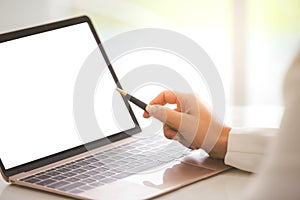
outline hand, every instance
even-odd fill
[[[184,145],[192,149],[203,148],[211,157],[224,159],[227,150],[228,134],[231,129],[230,127],[224,125],[218,121],[196,95],[169,91],[164,91],[151,101],[147,108],[147,112],[144,112],[144,117],[148,118],[151,116],[159,120],[164,123],[163,127],[165,138],[177,140]],[[167,104],[176,104],[177,108],[173,110],[163,106]]]

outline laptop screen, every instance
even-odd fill
[[[99,58],[99,65],[106,63],[99,49],[96,41],[87,22],[81,23],[12,40],[0,43],[0,89],[1,93],[0,104],[0,132],[1,136],[0,145],[0,156],[4,166],[7,169],[45,157],[83,144],[95,140],[101,139],[104,135],[91,135],[88,140],[83,140],[79,133],[75,123],[73,105],[73,95],[76,81],[79,73],[86,60],[92,52],[96,53]],[[96,88],[94,101],[95,101],[94,109],[96,118],[99,125],[105,136],[109,136],[116,133],[129,129],[134,128],[135,125],[129,113],[123,100],[120,95],[113,95],[115,91],[116,85],[111,75],[108,71],[99,78],[99,83]],[[115,122],[112,110],[112,102],[119,102],[119,112],[122,112],[129,117],[124,118],[126,126],[122,121],[122,128]]]

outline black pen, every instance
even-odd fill
[[[148,112],[146,109],[148,105],[140,100],[132,96],[123,90],[119,89],[121,88],[116,88],[117,91],[126,99],[133,103],[145,111]]]

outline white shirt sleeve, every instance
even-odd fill
[[[279,129],[271,128],[245,128],[237,129],[233,128],[229,134],[227,150],[225,157],[225,164],[232,166],[245,171],[254,172],[259,172],[259,167],[265,158],[265,154],[268,152],[268,148],[272,142],[275,136]]]

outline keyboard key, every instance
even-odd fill
[[[56,176],[60,174],[60,172],[54,171],[50,171],[52,172],[48,172],[46,175],[52,176]]]
[[[116,168],[110,171],[121,172],[125,171],[124,166],[120,166]]]
[[[148,150],[148,148],[149,147],[146,146],[138,148],[140,150],[145,151],[143,150]]]
[[[127,146],[131,149],[138,148],[138,147],[135,143],[131,143]]]
[[[72,172],[68,172],[62,175],[69,177],[76,175],[77,174]]]
[[[79,178],[71,177],[73,178],[69,178],[64,181],[72,182],[75,182],[81,180]]]
[[[100,172],[93,170],[94,171],[90,171],[85,174],[91,175],[95,175],[100,173]]]
[[[148,155],[147,158],[153,160],[157,160],[161,158],[162,156],[163,155],[155,154],[150,154],[152,155]]]
[[[83,192],[83,190],[76,189],[69,192],[73,194],[78,194]]]
[[[68,167],[68,168],[73,169],[77,169],[81,167],[82,166],[74,164],[69,166]]]
[[[144,159],[146,156],[141,154],[136,154],[131,157],[132,158],[136,160]]]
[[[93,189],[95,187],[87,186],[88,185],[78,188],[81,190],[85,190],[85,191]]]
[[[92,177],[90,177],[96,180],[100,180],[105,178],[106,177],[101,175],[97,175]]]
[[[131,175],[132,175],[132,173],[122,172],[122,173],[114,175],[115,176],[111,176],[114,178],[119,179],[125,178]]]
[[[100,174],[103,176],[107,176],[105,177],[110,176],[111,176],[115,174],[116,173],[109,171],[107,171]]]
[[[57,180],[62,180],[67,178],[68,177],[64,176],[58,175],[60,176],[52,177],[52,179]]]
[[[128,162],[125,160],[119,160],[113,163],[120,166],[127,164]]]
[[[95,166],[99,167],[104,165],[104,163],[100,162],[97,162],[93,163],[93,166]]]
[[[145,157],[146,158],[139,159],[138,161],[144,164],[151,162],[152,162],[152,160]]]
[[[36,174],[35,175],[35,176],[39,176],[45,174],[45,171],[41,171],[43,172],[40,172]]]
[[[80,158],[82,159],[75,160],[75,163],[79,162],[84,160],[86,158]]]
[[[50,179],[36,183],[38,185],[44,186],[49,185],[57,181]]]
[[[81,162],[76,163],[81,166],[85,166],[91,163],[85,161],[81,161]]]
[[[55,183],[51,185],[46,186],[52,188],[54,189],[62,187],[71,183],[65,181],[61,181],[56,183]]]
[[[132,167],[136,167],[141,165],[144,164],[138,161],[133,161],[135,162],[128,163],[127,165]]]
[[[91,170],[97,168],[96,166],[89,165],[81,168],[84,168],[82,169]]]
[[[101,161],[106,164],[114,162],[116,160],[110,159],[109,158]]]
[[[45,173],[51,172],[56,170],[55,169],[55,168],[52,168],[45,171]]]
[[[110,151],[112,150],[108,150],[103,152],[104,154],[105,155],[109,157],[115,155],[117,153]]]
[[[172,157],[166,156],[164,157],[162,157],[158,158],[158,161],[164,162],[168,162],[176,160]]]
[[[107,156],[102,153],[97,153],[96,155],[95,153],[95,158],[97,159],[101,159],[100,160],[108,158],[110,156]]]
[[[57,172],[58,168],[59,169],[66,167],[65,164],[63,165],[58,166],[55,168]]]
[[[105,167],[101,167],[96,169],[95,170],[95,171],[102,172],[109,170],[109,168]]]
[[[83,159],[88,159],[93,157],[93,155],[88,155],[90,156],[87,156]]]
[[[81,174],[76,176],[75,177],[79,179],[84,179],[89,177],[89,175],[85,174]]]
[[[71,170],[66,168],[62,168],[57,170],[59,172],[60,172],[64,173],[69,171]]]
[[[101,182],[104,183],[110,183],[115,181],[118,179],[112,178],[104,178],[106,179],[102,179]]]
[[[90,185],[96,187],[98,187],[104,185],[104,183],[99,182],[95,182],[88,185]]]
[[[134,149],[132,149],[128,151],[129,153],[136,154],[140,153],[140,150]]]
[[[85,184],[80,182],[76,182],[76,183],[71,184],[61,188],[59,188],[59,190],[64,191],[69,191],[74,189],[85,185]]]
[[[118,149],[115,148],[110,151],[113,155],[114,156],[119,154],[123,152]]]
[[[95,158],[89,158],[91,159],[86,160],[86,162],[91,162],[89,163],[97,162],[100,160]]]
[[[25,181],[29,179],[35,178],[35,175],[33,175],[20,179],[21,181]]]
[[[88,170],[82,169],[78,169],[74,170],[71,172],[75,173],[80,174],[87,171]]]
[[[74,161],[75,162],[70,162],[64,165],[67,167],[74,164],[76,162]]]
[[[162,162],[154,161],[153,162],[146,164],[130,169],[128,169],[128,172],[137,173],[153,168],[158,166],[162,164],[160,163]]]
[[[136,161],[136,159],[132,157],[128,157],[130,158],[125,158],[126,162],[130,163]]]
[[[181,152],[179,153],[173,153],[168,156],[172,157],[176,159],[176,158],[180,158],[184,156],[185,154]]]
[[[106,166],[110,169],[111,169],[119,167],[120,166],[115,163],[110,163]]]
[[[24,179],[25,182],[31,183],[35,183],[41,181],[41,179],[34,178],[30,178],[28,179]]]
[[[124,171],[125,171],[134,167],[137,167],[135,166],[128,165],[124,165],[121,167],[123,172]],[[138,164],[137,166],[139,166]]]
[[[116,173],[119,173],[125,171],[122,165],[122,170],[118,170],[117,168],[115,169],[110,169],[109,171]]]
[[[80,182],[87,183],[92,183],[97,181],[97,180],[89,178],[87,179],[85,179]]]
[[[40,179],[44,180],[42,179],[46,179],[50,178],[50,176],[44,175],[39,175],[41,176],[37,176],[36,178]]]
[[[119,155],[122,156],[126,158],[129,157],[134,156],[136,155],[126,152],[122,153]]]

